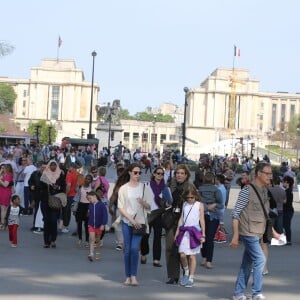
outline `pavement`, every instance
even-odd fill
[[[89,251],[84,247],[78,247],[76,238],[70,234],[76,229],[73,217],[70,228],[70,233],[59,234],[56,249],[43,249],[43,235],[33,233],[29,230],[32,224],[32,216],[22,216],[20,227],[18,233],[18,248],[11,248],[8,239],[8,231],[0,231],[0,300],[35,300],[104,299],[163,299],[181,300],[232,299],[233,287],[242,257],[243,245],[234,250],[230,249],[227,243],[215,245],[213,269],[209,270],[200,266],[200,256],[197,257],[198,261],[195,279],[195,286],[191,288],[186,288],[175,285],[166,285],[167,276],[163,249],[162,256],[162,268],[152,267],[152,255],[149,255],[147,264],[139,266],[138,273],[139,287],[127,287],[123,285],[124,277],[123,253],[115,250],[115,238],[113,233],[106,234],[100,256],[100,260],[91,262],[87,258]],[[264,287],[263,292],[268,299],[275,300],[298,300],[300,292],[299,278],[300,214],[300,203],[295,203],[295,214],[292,221],[293,237],[293,246],[269,247],[269,275],[264,276]],[[225,223],[228,233],[228,241],[230,241],[231,224],[230,213],[240,190],[236,187],[231,189],[229,206],[225,216]],[[294,199],[299,199],[296,191]]]

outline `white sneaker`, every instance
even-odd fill
[[[63,228],[62,231],[62,233],[68,233],[69,231],[69,229],[67,228]]]
[[[247,300],[247,297],[245,295],[242,295],[238,296],[233,296],[233,298],[231,299],[236,300]]]
[[[259,293],[261,294],[258,294],[254,296],[252,296],[252,300],[265,300],[266,298],[263,294]]]

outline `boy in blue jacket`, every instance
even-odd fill
[[[89,261],[93,261],[94,259],[94,255],[95,241],[97,245],[98,244],[99,244],[100,237],[103,231],[104,230],[108,220],[107,210],[105,204],[100,201],[99,197],[96,192],[92,191],[87,193],[87,198],[90,202],[89,207],[89,219],[88,224],[89,238],[89,242],[90,252],[88,256]]]

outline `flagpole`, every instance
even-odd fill
[[[60,47],[58,45],[57,50],[57,63],[59,60],[59,49]]]
[[[59,52],[62,42],[62,38],[61,40],[60,34],[58,38],[57,51],[57,64],[59,60]]]
[[[237,52],[236,45],[234,45],[234,49],[233,62],[233,66],[232,69],[234,73],[235,66],[236,52]]]

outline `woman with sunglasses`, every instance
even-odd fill
[[[164,178],[164,169],[161,167],[157,167],[154,171],[151,179],[149,185],[151,191],[152,191],[151,211],[155,214],[155,210],[159,212],[151,223],[149,224],[150,230],[153,228],[154,235],[153,240],[153,267],[161,267],[160,261],[161,255],[161,242],[162,230],[161,213],[164,211],[159,209],[164,209],[166,205],[165,201],[162,197],[166,194],[165,191],[168,188],[165,183]],[[149,252],[149,241],[148,243],[150,233],[143,236],[141,243],[141,264],[146,264],[146,256]]]
[[[127,178],[127,183],[120,187],[118,194],[118,208],[121,215],[122,223],[122,229],[124,241],[124,259],[126,279],[124,285],[138,286],[138,282],[136,278],[139,258],[139,247],[142,237],[141,235],[133,234],[133,226],[137,229],[141,228],[141,224],[146,224],[146,220],[147,213],[150,209],[151,205],[151,194],[149,188],[144,184],[140,182],[141,169],[139,164],[133,163],[121,174]]]
[[[178,164],[175,170],[175,174],[171,181],[170,186],[171,191],[173,200],[171,209],[173,210],[175,216],[173,225],[168,229],[166,229],[166,257],[168,278],[167,284],[177,284],[179,279],[180,271],[180,258],[178,253],[178,249],[174,249],[175,245],[174,241],[175,235],[177,228],[178,222],[181,215],[181,211],[183,203],[182,194],[189,184],[190,172],[187,166],[183,164]]]

